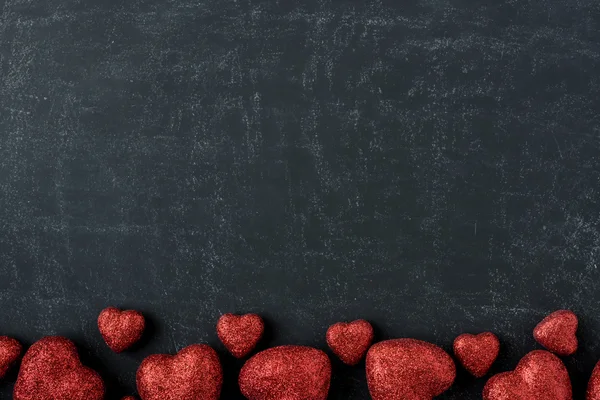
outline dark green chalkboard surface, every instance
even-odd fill
[[[235,380],[241,364],[227,354],[215,335],[215,322],[224,312],[259,312],[269,327],[261,348],[281,344],[302,344],[325,348],[326,327],[340,320],[366,318],[375,325],[377,338],[410,337],[431,341],[448,350],[457,334],[492,329],[502,340],[502,353],[492,373],[511,369],[535,345],[531,330],[544,315],[559,308],[572,308],[581,319],[579,352],[564,359],[572,379],[576,399],[583,399],[586,382],[600,354],[600,3],[596,0],[419,0],[397,1],[279,0],[0,0],[0,334],[13,335],[27,345],[50,333],[74,338],[86,364],[96,368],[107,382],[109,400],[135,391],[135,370],[145,355],[175,351],[190,343],[205,342],[218,348],[226,373],[222,399],[241,399]],[[107,305],[139,309],[151,319],[150,333],[136,350],[116,356],[102,341],[96,326],[97,313]],[[362,365],[350,369],[335,359],[330,399],[369,399]],[[485,379],[473,379],[460,369],[456,384],[441,399],[480,399]],[[0,387],[1,398],[10,398],[15,372]]]

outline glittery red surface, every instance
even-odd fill
[[[140,339],[143,333],[145,326],[145,320],[142,314],[134,310],[130,310],[122,311],[114,307],[108,307],[101,312],[98,318],[98,327],[102,336],[109,347],[114,351],[118,353],[123,351],[130,347]]]
[[[452,358],[441,348],[433,344],[413,339],[395,339],[376,343],[369,349],[366,359],[366,371],[368,387],[373,400],[430,400],[447,390],[454,382],[456,371]]]
[[[572,312],[568,310],[559,310],[549,315],[540,322],[534,329],[534,337],[536,341],[547,349],[559,355],[564,356],[570,355],[576,352],[578,345],[578,341],[576,335],[578,324],[577,316]]]
[[[340,322],[333,325],[327,330],[326,337],[327,344],[336,355],[346,364],[351,365],[355,365],[359,363],[365,355],[373,340],[374,333],[371,325],[368,321],[362,320],[357,320],[349,323]]]
[[[467,371],[476,377],[482,377],[487,373],[499,354],[500,347],[500,343],[496,335],[490,332],[485,332],[477,335],[467,334],[462,334],[455,339],[453,346],[454,354]]]
[[[194,344],[183,349],[174,356],[163,354],[152,355],[143,360],[137,372],[136,376],[138,393],[142,400],[217,400],[220,394],[223,378],[222,368],[217,353],[208,345]]]
[[[121,399],[122,400],[135,400],[137,399],[133,396],[126,396]]]
[[[100,400],[104,398],[104,383],[97,373],[81,364],[75,345],[68,339],[61,337],[45,337],[32,345],[23,357],[17,381],[14,387],[13,400]]]
[[[219,338],[232,355],[238,358],[242,358],[249,354],[255,347],[263,335],[264,329],[264,324],[262,319],[259,315],[253,314],[238,315],[230,314],[224,314],[219,320],[217,324],[217,333]]]
[[[22,350],[22,345],[15,339],[5,336],[0,336],[0,378],[3,378],[7,372],[16,362],[21,354]]]
[[[572,392],[570,379],[567,371],[561,360],[553,354],[544,350],[537,350],[529,353],[521,359],[514,371],[502,373],[493,376],[485,385],[483,395],[483,400],[572,400]]]
[[[280,346],[263,351],[255,355],[246,362],[239,375],[239,385],[242,393],[248,400],[325,400],[328,394],[331,376],[331,365],[328,356],[323,352],[314,348],[299,346]]]
[[[600,362],[598,362],[595,367],[590,378],[587,389],[586,400],[600,400]]]

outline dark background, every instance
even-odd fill
[[[403,1],[253,0],[0,0],[0,333],[15,336],[27,344],[52,333],[74,338],[86,363],[97,369],[107,382],[110,400],[133,392],[136,367],[145,356],[157,352],[173,352],[191,343],[206,342],[219,349],[226,371],[223,399],[241,399],[235,380],[241,364],[226,354],[213,329],[220,313],[259,311],[270,327],[262,347],[291,343],[325,347],[325,329],[335,321],[366,318],[376,325],[378,339],[407,336],[432,341],[448,350],[458,333],[491,330],[500,336],[504,348],[493,372],[512,369],[523,354],[536,347],[531,330],[544,315],[558,308],[572,308],[580,317],[580,351],[565,360],[572,377],[576,399],[582,399],[588,377],[600,354],[600,232],[599,197],[600,161],[600,6],[597,0],[554,1],[440,0]],[[96,327],[97,313],[107,305],[141,309],[152,322],[148,334],[137,350],[116,356],[103,343]],[[349,369],[335,360],[330,399],[368,399],[363,365]],[[485,379],[474,380],[461,370],[456,383],[441,399],[479,399]],[[10,398],[14,373],[1,387],[2,398]]]

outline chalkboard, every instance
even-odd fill
[[[325,349],[325,330],[333,322],[364,318],[375,324],[377,340],[405,336],[430,341],[450,351],[453,338],[462,333],[491,330],[501,338],[502,352],[491,373],[512,369],[523,355],[536,347],[531,330],[548,312],[568,307],[580,315],[580,350],[564,360],[573,381],[575,399],[582,399],[591,370],[600,356],[600,209],[598,205],[600,177],[600,3],[596,0],[410,0],[406,1],[270,0],[0,0],[0,334],[11,335],[28,345],[45,335],[66,335],[77,343],[85,363],[98,370],[107,383],[109,400],[135,391],[135,370],[145,356],[159,352],[172,353],[191,343],[208,343],[218,350],[225,369],[224,399],[242,399],[235,379],[243,362],[232,359],[217,339],[214,325],[223,312],[257,312],[264,316],[268,329],[261,348],[282,344],[303,344]],[[134,350],[117,356],[103,343],[96,326],[97,313],[108,305],[141,310],[152,324],[143,342]],[[332,356],[333,371],[330,399],[369,399],[363,365],[348,368]],[[474,379],[460,368],[455,385],[439,399],[480,399],[485,379]],[[1,398],[10,398],[15,372],[0,385]]]

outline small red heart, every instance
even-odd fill
[[[22,345],[15,339],[5,336],[0,336],[0,378],[3,378],[7,372],[16,362],[21,354],[22,350]]]
[[[457,337],[454,342],[453,347],[454,352],[457,358],[467,371],[476,377],[482,377],[487,373],[498,356],[500,348],[500,343],[496,335],[490,332],[485,332],[477,335],[467,334],[463,334]]]
[[[141,337],[145,328],[145,320],[142,314],[134,310],[130,310],[122,311],[114,307],[108,307],[99,314],[98,321],[98,327],[103,338],[108,346],[115,352],[119,353],[130,347],[138,341]]]
[[[221,316],[217,324],[217,333],[219,338],[232,355],[237,358],[242,358],[249,354],[256,346],[263,334],[264,330],[264,324],[262,318],[256,314],[248,314],[242,315],[226,314]]]
[[[18,377],[14,387],[13,400],[103,400],[105,391],[104,384],[101,378],[95,371],[82,365],[75,346],[70,340],[62,337],[45,337],[32,345],[24,355]]]
[[[333,325],[327,330],[326,337],[327,344],[336,355],[346,364],[351,365],[357,365],[366,353],[373,340],[374,335],[373,328],[369,322],[364,320],[357,320],[349,323],[340,322]]]
[[[243,366],[239,376],[239,386],[242,393],[248,400],[325,400],[328,394],[331,376],[331,366],[328,356],[323,352],[314,348],[299,346],[280,346],[260,352],[253,356]]]
[[[586,396],[586,400],[600,400],[600,362],[598,362],[594,368],[588,384]]]
[[[568,310],[560,310],[552,313],[546,317],[535,327],[533,335],[537,342],[550,351],[562,356],[567,356],[576,352],[578,345],[578,341],[576,335],[578,324],[577,316],[572,312]]]
[[[217,400],[220,394],[223,378],[222,368],[217,353],[208,345],[194,344],[183,349],[174,356],[163,354],[154,354],[144,359],[137,371],[136,377],[138,393],[142,400]]]
[[[137,399],[133,396],[126,396],[121,399],[123,400],[135,400]]]
[[[453,360],[442,348],[430,343],[413,339],[395,339],[376,343],[369,349],[366,359],[366,371],[368,387],[373,400],[430,400],[446,391],[454,382],[456,370]]]
[[[571,382],[567,371],[561,360],[553,354],[544,350],[535,350],[524,356],[520,361],[514,371],[506,372],[495,375],[489,379],[484,388],[483,395],[484,400],[566,400],[572,400]]]

